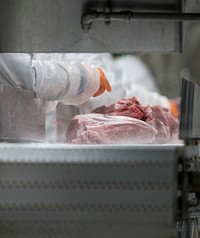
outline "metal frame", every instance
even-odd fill
[[[124,237],[153,238],[170,238],[174,235],[177,213],[177,170],[178,166],[177,155],[182,150],[183,146],[131,146],[121,145],[117,146],[109,145],[83,145],[49,144],[0,144],[0,230],[1,238],[19,237],[67,237],[98,238],[121,237],[122,233]]]

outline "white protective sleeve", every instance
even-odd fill
[[[35,92],[36,97],[50,101],[60,102],[67,105],[72,105],[76,106],[81,104],[88,100],[98,89],[100,84],[100,77],[99,73],[96,68],[92,64],[80,63],[69,63],[63,62],[49,61],[31,60],[30,55],[26,54],[17,53],[6,53],[4,54],[0,54],[0,83],[4,84],[19,88],[27,89]]]
[[[88,100],[98,89],[100,84],[100,76],[98,72],[94,66],[90,64],[82,63],[75,63],[73,62],[69,64],[64,62],[51,61],[46,61],[32,60],[32,65],[35,70],[36,83],[35,87],[36,97],[51,101],[59,101],[66,105],[72,105],[76,106],[81,104]]]
[[[108,106],[124,98],[136,96],[142,105],[159,105],[163,107],[169,108],[170,106],[168,97],[164,96],[159,93],[154,81],[153,77],[147,68],[141,60],[134,56],[122,56],[119,60],[115,60],[105,54],[100,54],[95,58],[93,55],[94,64],[99,64],[103,70],[107,77],[112,87],[112,92],[106,92],[98,97],[96,98],[91,98],[80,107],[81,113],[88,113],[98,107],[103,105]]]
[[[127,98],[129,97],[136,96],[142,104],[159,105],[169,108],[169,101],[167,97],[160,94],[156,85],[153,77],[148,69],[144,63],[137,57],[132,55],[128,55],[122,56],[117,59],[114,59],[111,54],[103,53],[96,54],[92,53],[64,53],[62,54],[55,53],[51,54],[35,54],[36,59],[43,60],[48,60],[52,59],[58,61],[75,61],[82,62],[86,61],[102,68],[110,83],[112,87],[112,92],[105,92],[101,95],[96,98],[91,98],[80,107],[81,113],[87,113],[99,106],[104,105],[108,106],[114,103],[123,98]]]

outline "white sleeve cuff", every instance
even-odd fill
[[[95,67],[89,64],[74,63],[68,64],[64,62],[48,61],[43,61],[33,60],[32,63],[35,70],[36,80],[35,92],[37,97],[40,98],[51,101],[59,101],[64,104],[69,105],[74,105],[76,106],[81,104],[88,100],[98,89],[100,84],[100,76],[98,72]]]

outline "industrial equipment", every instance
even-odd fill
[[[22,238],[27,237],[42,238],[46,237],[95,238],[121,237],[130,238],[134,237],[141,238],[194,238],[198,237],[198,227],[200,188],[199,142],[200,136],[200,89],[191,76],[191,81],[184,79],[182,84],[180,126],[180,137],[185,144],[176,145],[75,145],[52,143],[43,143],[45,136],[45,112],[42,106],[45,102],[36,100],[30,92],[18,89],[11,89],[4,86],[0,87],[0,159],[0,238]],[[101,52],[122,53],[145,52],[183,52],[186,24],[197,24],[200,18],[198,11],[199,1],[157,0],[124,1],[120,0],[109,1],[47,0],[40,1],[34,0],[0,0],[0,52],[46,52]],[[24,123],[18,128],[13,127],[13,119],[17,115],[19,122],[26,121],[27,129],[25,135],[22,130]],[[6,103],[2,108],[1,103],[11,99],[16,101],[17,107],[9,109]],[[30,142],[29,132],[34,131],[34,138]],[[30,110],[27,118],[23,117],[24,110]],[[35,119],[29,123],[29,117]],[[23,98],[25,104],[20,103]]]

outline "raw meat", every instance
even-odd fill
[[[103,106],[96,109],[93,112],[107,115],[124,116],[135,118],[142,120],[146,122],[150,125],[154,127],[157,131],[156,137],[154,143],[165,143],[170,141],[171,142],[176,138],[178,137],[178,121],[171,113],[168,109],[164,108],[161,107],[157,105],[155,106],[142,106],[139,102],[135,97],[134,97],[127,99],[123,99],[113,104],[108,107]]]
[[[171,113],[168,109],[157,106],[142,106],[136,98],[134,97],[127,99],[123,99],[109,106],[110,107],[103,106],[96,109],[90,114],[76,116],[72,120],[68,129],[67,136],[68,142],[73,143],[145,143],[169,143],[178,141],[178,121]]]
[[[158,118],[156,113],[152,110],[150,106],[144,106],[144,114],[143,120],[149,124],[150,125],[154,127],[157,131],[156,137],[154,143],[166,143],[170,138],[170,131],[168,127],[166,127],[164,123]]]
[[[176,141],[178,140],[179,124],[178,120],[177,120],[167,108],[162,108],[161,106],[155,105],[156,106],[151,106],[152,111],[154,112],[158,120],[159,120],[168,128],[170,135],[170,141]]]
[[[98,113],[107,115],[124,116],[130,117],[138,119],[142,119],[144,116],[144,110],[142,106],[139,102],[135,97],[131,97],[133,98],[123,99],[107,107],[106,106],[102,106],[91,112],[94,113]]]
[[[109,116],[100,114],[96,114],[92,114],[80,115],[75,116],[71,121],[67,133],[67,142],[77,144],[92,144],[96,143],[101,144],[126,143],[132,144],[151,143],[155,140],[155,136],[158,131],[150,125],[143,121],[133,118],[122,116]]]

